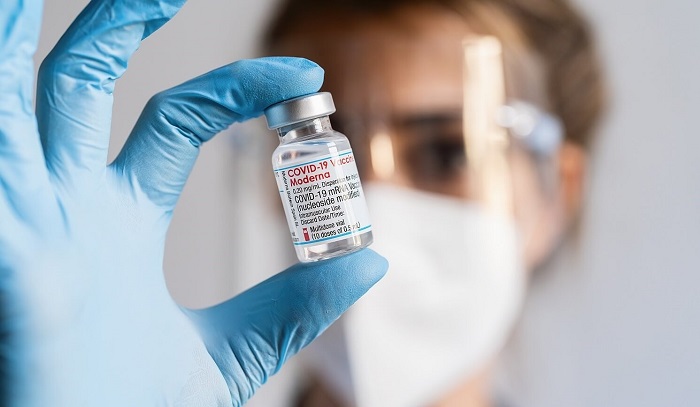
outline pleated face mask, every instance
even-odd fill
[[[347,404],[365,407],[384,406],[421,406],[434,402],[465,381],[491,360],[502,346],[516,318],[523,293],[524,275],[515,227],[511,220],[485,211],[475,204],[442,196],[384,184],[367,184],[366,191],[377,237],[373,248],[389,259],[390,267],[388,275],[308,349],[307,357],[325,384]]]

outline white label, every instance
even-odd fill
[[[311,245],[332,242],[370,231],[371,225],[367,208],[352,150],[348,149],[309,161],[280,168],[274,171],[294,245]]]

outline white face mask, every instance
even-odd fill
[[[513,222],[486,213],[475,206],[458,200],[392,186],[368,184],[365,190],[372,219],[375,242],[371,247],[389,260],[390,267],[387,275],[309,348],[307,358],[331,391],[348,404],[365,407],[422,406],[436,401],[461,384],[491,360],[502,346],[516,318],[524,287],[524,276]]]

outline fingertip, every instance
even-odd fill
[[[246,117],[257,117],[263,110],[271,105],[288,99],[313,93],[318,91],[323,83],[325,71],[318,64],[307,59],[294,57],[267,57],[238,61],[232,64],[233,76],[238,79],[240,86],[240,92],[247,100],[247,109],[243,109]]]
[[[325,73],[324,69],[316,63],[306,58],[282,56],[284,57],[273,57],[261,58],[260,60],[270,64],[270,72],[279,74],[280,84],[283,84],[287,89],[287,94],[282,100],[310,93],[317,92],[323,84]]]
[[[272,56],[259,58],[257,60],[265,62],[272,64],[279,64],[286,65],[300,69],[307,69],[322,68],[316,63],[308,59],[300,57],[286,56]]]
[[[363,293],[379,281],[386,273],[388,269],[388,261],[383,257],[370,249],[363,249],[354,253],[331,259],[313,263],[307,263],[302,265],[302,267],[315,268],[322,272],[335,273],[335,276],[341,280],[346,281],[349,285],[358,289],[358,291]]]
[[[347,260],[355,263],[354,267],[359,271],[367,275],[370,280],[372,280],[372,285],[380,280],[385,275],[388,270],[389,265],[388,260],[374,251],[366,248],[346,256]]]

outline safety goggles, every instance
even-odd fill
[[[333,93],[338,111],[330,117],[334,127],[350,137],[364,181],[377,180],[429,192],[485,204],[492,209],[512,213],[514,206],[514,183],[524,170],[513,166],[514,161],[529,163],[528,168],[547,189],[555,188],[555,171],[552,161],[563,137],[563,127],[558,119],[528,99],[517,70],[507,62],[514,59],[496,37],[471,35],[460,40],[439,38],[389,38],[325,42],[321,39],[308,43],[290,45],[297,54],[318,61],[326,70],[325,89]]]

